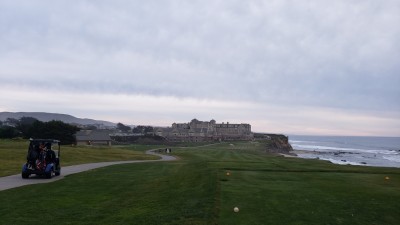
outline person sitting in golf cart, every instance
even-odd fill
[[[36,161],[36,165],[37,169],[42,170],[44,170],[46,167],[46,151],[47,151],[45,146],[43,142],[41,142],[38,147],[39,154],[37,159]]]
[[[55,163],[56,157],[55,152],[51,149],[51,145],[50,143],[46,143],[45,148],[46,155],[45,158],[46,163]]]
[[[31,142],[29,146],[27,158],[27,160],[29,164],[29,169],[37,169],[37,167],[36,162],[39,156],[39,149],[37,145],[35,145]]]

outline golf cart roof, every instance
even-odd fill
[[[49,139],[35,139],[31,138],[28,140],[32,143],[43,143],[41,142],[46,143],[50,143],[59,144],[60,142],[59,140]]]

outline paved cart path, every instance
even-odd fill
[[[161,157],[161,159],[155,160],[140,160],[124,161],[104,162],[96,163],[92,163],[62,167],[60,176],[54,176],[50,179],[47,179],[33,175],[28,179],[22,179],[21,174],[13,175],[4,177],[0,177],[0,191],[22,186],[43,183],[47,183],[56,181],[64,178],[64,177],[69,175],[102,167],[119,164],[134,163],[155,162],[176,160],[175,156],[165,155],[159,154],[154,152],[154,150],[147,150],[146,154],[156,155]]]

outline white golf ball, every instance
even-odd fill
[[[235,213],[239,212],[239,208],[238,207],[234,207],[234,212],[237,212]]]

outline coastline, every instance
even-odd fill
[[[329,157],[325,159],[324,155],[328,155],[327,156],[331,155],[337,156],[343,153],[344,152],[333,152],[335,151],[329,152],[312,150],[297,150],[295,149],[289,153],[281,153],[279,154],[285,157],[292,158],[314,159],[321,160],[330,162],[331,163],[341,165],[354,165],[358,166],[379,167],[384,167],[399,168],[400,166],[377,164],[373,164],[365,162],[355,162],[348,158],[338,159],[334,159]],[[358,154],[356,153],[346,153],[349,154]]]
[[[300,158],[325,160],[335,164],[348,165],[356,165],[376,167],[391,167],[400,168],[400,138],[378,137],[363,137],[341,136],[292,136],[290,142],[293,148],[292,154]]]

